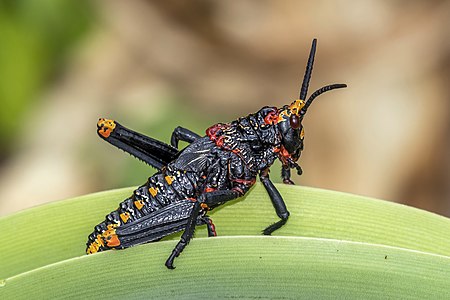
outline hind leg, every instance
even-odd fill
[[[97,124],[97,132],[100,137],[111,144],[141,160],[159,170],[170,162],[174,160],[179,151],[174,147],[162,142],[129,129],[112,120],[104,119],[100,119]]]

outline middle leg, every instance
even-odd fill
[[[174,129],[174,130],[171,137],[171,145],[176,148],[178,148],[178,142],[180,141],[184,141],[190,143],[191,143],[201,137],[201,136],[188,129],[179,126]]]
[[[268,193],[276,212],[278,216],[281,220],[269,226],[263,230],[263,235],[270,235],[276,230],[280,228],[285,225],[287,221],[289,216],[289,212],[287,208],[281,195],[269,178],[269,170],[268,168],[260,172],[260,179],[265,188]]]

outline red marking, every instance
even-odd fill
[[[205,187],[205,192],[207,193],[215,191],[216,189],[211,187],[207,187],[206,189]]]
[[[256,179],[247,180],[243,179],[230,179],[234,182],[235,182],[246,185],[247,186],[251,186],[255,184],[256,180]]]
[[[288,151],[286,150],[284,146],[280,146],[279,151],[279,159],[282,161],[283,165],[288,165],[288,160],[292,158]]]
[[[213,223],[211,219],[210,218],[208,223],[210,224],[210,227],[213,233],[213,236],[217,236],[217,233],[215,229],[215,225]]]
[[[240,150],[241,149],[237,148],[231,151],[235,154],[245,163],[245,161],[246,161],[244,157],[240,151]]]
[[[224,142],[223,139],[224,141],[224,136],[222,136],[218,137],[215,141],[215,142],[218,147],[222,147]]]
[[[272,111],[267,114],[264,118],[264,120],[266,124],[277,124],[278,120],[278,113],[275,108],[275,111]]]
[[[238,192],[241,196],[244,195],[244,191],[238,187],[233,187],[232,190]]]
[[[290,158],[291,156],[288,151],[283,147],[285,146],[282,146],[280,150],[280,154],[284,157],[286,158]]]
[[[214,136],[215,138],[215,136],[219,130],[223,128],[223,124],[219,123],[214,125],[213,125],[206,130],[206,133],[210,138]]]
[[[206,134],[218,147],[222,147],[224,143],[224,138],[222,130],[228,127],[228,125],[220,123],[219,123],[210,127],[206,130]]]

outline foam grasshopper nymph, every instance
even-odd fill
[[[89,254],[110,249],[122,249],[144,243],[157,241],[166,236],[184,230],[180,240],[165,263],[168,269],[174,269],[173,263],[189,242],[193,235],[195,227],[206,224],[209,236],[216,236],[214,224],[207,214],[210,210],[231,200],[243,196],[254,184],[258,175],[268,193],[280,220],[264,229],[262,234],[269,235],[287,222],[289,214],[282,197],[269,178],[269,169],[277,158],[282,162],[282,178],[284,183],[292,185],[290,169],[295,169],[299,175],[303,172],[297,162],[303,149],[304,132],[302,121],[309,107],[316,97],[329,90],[346,87],[346,84],[335,84],[322,87],[306,98],[314,61],[317,39],[313,39],[312,45],[298,100],[279,108],[265,106],[257,112],[228,123],[219,123],[207,128],[205,137],[178,126],[172,134],[170,145],[130,130],[112,120],[100,119],[97,125],[99,136],[108,142],[152,166],[159,170],[145,184],[137,188],[130,197],[121,202],[118,209],[107,215],[105,220],[95,227],[94,232],[89,235],[86,252]],[[185,149],[178,150],[179,140],[190,143]]]

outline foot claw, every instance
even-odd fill
[[[172,269],[172,270],[176,268],[173,266],[173,261],[167,260],[165,264],[165,265],[168,269]]]
[[[292,180],[288,179],[284,179],[283,182],[285,184],[291,185],[295,185],[295,184]]]

